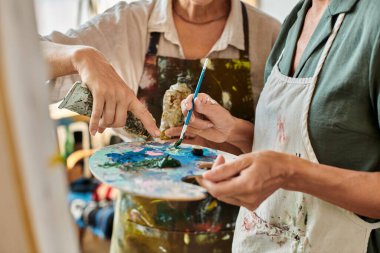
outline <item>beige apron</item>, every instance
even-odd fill
[[[266,253],[291,252],[366,253],[370,231],[380,227],[380,223],[371,224],[364,221],[353,213],[326,202],[307,194],[279,189],[266,200],[254,211],[250,211],[245,208],[241,207],[236,224],[233,246],[233,252],[255,252]],[[345,14],[340,14],[337,20],[332,33],[327,42],[314,74],[313,78],[291,78],[280,73],[278,66],[281,57],[275,65],[264,88],[257,106],[255,130],[254,150],[273,150],[293,154],[299,157],[318,163],[316,156],[311,145],[308,133],[308,115],[313,93],[318,77],[330,48],[343,21]]]

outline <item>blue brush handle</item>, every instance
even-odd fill
[[[187,126],[191,117],[193,110],[194,104],[194,100],[192,100],[192,107],[189,111],[186,117],[184,125],[186,125]]]
[[[207,65],[209,59],[207,57],[206,59],[201,72],[200,77],[197,84],[193,97],[192,102],[192,107],[189,111],[186,117],[184,125],[186,125],[187,126],[189,122],[193,111],[194,105],[194,101],[198,95],[203,79]]]

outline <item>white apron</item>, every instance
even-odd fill
[[[326,202],[307,194],[279,189],[267,199],[253,212],[241,207],[236,224],[232,252],[285,253],[295,252],[334,253],[366,253],[371,230],[380,227],[380,223],[371,224],[364,221],[353,213]],[[317,82],[318,76],[337,33],[344,19],[344,14],[340,14],[337,20],[332,33],[327,42],[313,78],[292,78],[281,74],[278,68],[278,63],[282,56],[275,65],[262,92],[257,106],[254,138],[254,150],[273,150],[293,154],[299,157],[318,163],[316,156],[311,145],[308,133],[308,113],[314,89]]]

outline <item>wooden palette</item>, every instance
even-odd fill
[[[90,159],[90,168],[95,177],[105,183],[128,193],[149,198],[182,201],[198,200],[206,197],[206,193],[205,189],[197,185],[184,182],[183,180],[187,178],[201,175],[206,171],[197,167],[198,162],[213,162],[218,154],[223,154],[227,161],[235,158],[235,156],[231,154],[207,148],[203,148],[203,156],[197,156],[192,154],[193,145],[182,144],[180,149],[173,148],[173,143],[152,141],[153,142],[128,142],[104,147],[93,154]],[[181,166],[176,168],[150,168],[146,166],[141,166],[141,161],[145,161],[167,156],[167,154],[181,162]]]

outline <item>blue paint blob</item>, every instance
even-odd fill
[[[105,155],[110,158],[113,163],[121,165],[132,163],[131,167],[133,167],[133,163],[140,163],[143,161],[161,158],[169,156],[179,161],[183,165],[187,165],[194,162],[199,160],[199,156],[193,154],[191,147],[182,147],[179,149],[173,147],[171,143],[164,143],[166,144],[152,142],[148,145],[142,148],[122,153],[109,153]],[[216,152],[209,149],[203,149],[203,160],[208,161],[213,161],[216,157]],[[162,153],[162,155],[151,155],[154,154],[158,154]]]

